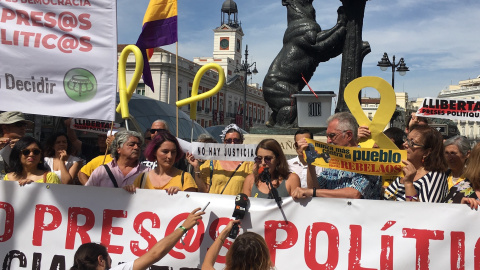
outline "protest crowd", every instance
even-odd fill
[[[172,195],[183,191],[230,195],[244,194],[257,198],[274,199],[274,193],[281,197],[292,197],[296,200],[313,197],[390,200],[414,203],[418,202],[466,204],[473,209],[478,209],[480,190],[480,144],[471,149],[466,137],[456,136],[445,140],[436,129],[430,127],[425,119],[411,115],[405,132],[398,128],[389,128],[383,132],[401,150],[405,150],[407,159],[402,161],[403,176],[386,180],[380,176],[320,167],[309,164],[304,154],[308,147],[306,139],[315,139],[311,131],[301,128],[294,135],[296,156],[288,161],[276,139],[264,139],[256,147],[254,161],[202,160],[188,152],[184,153],[176,137],[169,132],[166,121],[155,120],[144,135],[134,131],[123,130],[98,136],[98,149],[79,140],[74,131],[69,128],[69,120],[65,121],[66,131],[52,134],[44,143],[25,135],[27,126],[31,124],[21,112],[9,111],[0,114],[0,161],[1,179],[8,181],[17,181],[21,186],[33,183],[45,183],[120,188],[133,194],[138,189],[157,189]],[[352,114],[344,112],[332,115],[327,121],[326,139],[328,144],[346,147],[359,147],[359,140],[371,136],[368,127],[359,127]],[[145,269],[163,257],[187,230],[195,226],[205,212],[195,208],[178,229],[158,242],[151,250],[122,269]],[[257,265],[241,269],[270,269],[268,250],[262,237],[253,233],[246,233],[237,239],[231,248],[232,252],[257,253]],[[103,246],[91,243],[82,245],[75,255],[75,264],[86,264],[103,269],[110,269],[111,260]],[[240,221],[231,221],[213,244],[206,255],[202,269],[212,269],[221,245],[234,225]],[[223,130],[222,139],[224,144],[244,144],[244,136],[238,126],[230,124]],[[231,264],[242,263],[234,261],[234,256],[227,254],[227,269],[237,269]],[[205,134],[199,137],[198,142],[215,143],[214,139]],[[234,244],[238,241],[244,241],[240,249]],[[269,177],[270,187],[264,180],[265,175]],[[73,269],[87,269],[74,264]]]

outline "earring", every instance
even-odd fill
[[[425,156],[423,156],[422,159],[422,164],[424,164],[425,160]]]

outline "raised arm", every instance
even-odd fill
[[[223,244],[228,236],[234,224],[239,223],[240,223],[240,220],[231,220],[215,240],[211,247],[208,250],[205,257],[201,270],[214,270],[214,264]]]
[[[182,225],[173,232],[158,242],[146,253],[140,257],[135,260],[133,266],[133,270],[142,270],[146,269],[164,257],[175,245],[186,232],[187,231],[197,225],[198,220],[202,219],[202,215],[206,212],[199,212],[200,208],[195,208],[189,215]]]

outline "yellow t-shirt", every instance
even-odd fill
[[[89,177],[95,169],[104,164],[106,164],[112,161],[113,159],[111,155],[109,154],[105,157],[105,155],[101,155],[94,158],[92,160],[82,167],[80,171],[85,174]],[[105,158],[105,162],[102,161],[104,161],[104,157]]]
[[[248,175],[252,173],[254,166],[254,162],[243,162],[236,172],[230,171],[225,171],[221,166],[220,162],[216,161],[213,161],[213,178],[210,182],[210,160],[207,160],[201,165],[200,170],[200,176],[206,184],[210,184],[210,188],[209,193],[217,194],[221,194],[222,191],[227,183],[228,181],[228,184],[222,194],[229,195],[237,195],[243,191],[243,184],[245,179]],[[232,177],[229,183],[228,180]]]
[[[48,172],[46,176],[46,181],[45,183],[54,184],[61,184],[60,180],[57,175],[53,172]],[[44,182],[43,176],[42,178],[34,182],[37,183],[44,183]],[[10,181],[14,181],[16,180],[12,180],[8,179],[8,175],[9,174],[5,175],[3,180]]]
[[[180,187],[182,191],[185,191],[186,189],[193,188],[197,189],[197,186],[191,174],[187,172],[184,172],[184,180],[183,187],[181,181],[181,176],[183,171],[177,169],[175,174],[170,180],[167,184],[161,187],[155,186],[150,182],[149,176],[149,172],[145,172],[147,175],[145,184],[144,188],[147,189],[155,189],[164,190],[174,186]],[[137,187],[140,187],[140,184],[143,177],[143,173],[136,178],[133,184]]]

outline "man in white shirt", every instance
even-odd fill
[[[294,136],[295,144],[294,144],[296,151],[298,155],[294,158],[287,161],[291,171],[297,174],[300,178],[302,188],[307,188],[307,177],[308,165],[305,160],[303,155],[303,151],[298,147],[298,142],[306,138],[313,139],[313,133],[306,129],[301,128],[297,130]],[[315,168],[317,176],[322,172],[323,168],[316,166]]]

